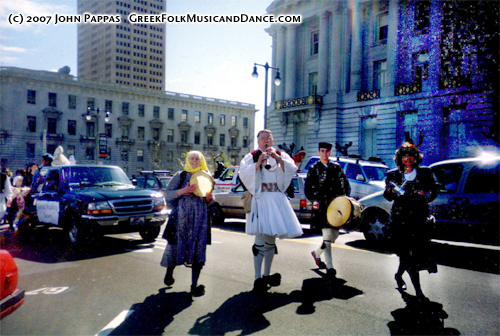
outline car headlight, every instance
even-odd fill
[[[154,198],[154,211],[158,212],[166,209],[167,208],[165,199],[162,197],[157,197],[159,198]]]
[[[107,201],[102,201],[104,202],[99,202],[89,203],[87,209],[87,214],[90,215],[107,215],[112,214],[112,211],[111,207]]]

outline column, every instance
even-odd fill
[[[361,90],[362,63],[362,47],[361,43],[362,27],[362,22],[361,5],[357,0],[353,6],[353,21],[351,26],[352,32],[351,62],[351,91]]]
[[[294,25],[288,25],[286,32],[286,60],[285,79],[286,83],[285,92],[285,99],[290,99],[295,98],[296,86],[296,33],[296,29]]]
[[[397,46],[398,40],[398,0],[389,0],[389,22],[387,44],[387,83],[391,88],[391,92],[394,92],[394,87],[396,83],[396,75],[397,77],[396,65],[398,45]]]
[[[285,62],[286,58],[285,45],[286,33],[286,29],[283,25],[277,28],[277,50],[276,65],[279,69],[282,80],[281,86],[276,87],[276,94],[275,98],[277,102],[285,99],[284,96],[285,88],[287,85],[286,80],[286,76],[284,79],[283,77],[286,73],[286,66]]]
[[[343,23],[342,14],[343,3],[344,2],[340,1],[332,14],[331,27],[331,49],[332,51],[330,61],[330,70],[329,91],[335,93],[340,93],[341,89],[342,73],[341,75],[342,63],[342,43],[343,39],[342,30]]]
[[[319,37],[318,64],[318,86],[317,95],[324,95],[328,93],[328,65],[329,43],[328,24],[330,12],[326,11],[320,16]]]

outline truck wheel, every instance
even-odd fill
[[[72,223],[67,230],[68,239],[72,245],[80,245],[82,242],[82,230],[79,224],[77,223]]]
[[[160,228],[159,226],[157,227],[150,227],[140,230],[139,232],[141,236],[144,241],[149,242],[154,241],[158,236],[160,232]]]
[[[363,216],[363,233],[367,241],[371,241],[382,242],[387,241],[389,237],[389,224],[390,218],[388,214],[381,210],[373,210]]]

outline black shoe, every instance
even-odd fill
[[[279,273],[275,273],[275,274],[268,276],[263,276],[263,278],[268,286],[279,286],[281,283],[281,276]]]
[[[172,276],[168,276],[168,274],[166,274],[164,280],[164,284],[167,286],[171,286],[173,285],[175,281],[173,277]]]
[[[256,292],[262,293],[267,291],[269,288],[269,286],[267,282],[264,278],[259,278],[254,281],[254,284],[253,291]]]
[[[195,297],[199,297],[204,295],[205,293],[205,289],[204,285],[201,285],[194,287],[192,285],[190,294]]]
[[[395,277],[395,281],[396,279],[397,285],[399,290],[406,290],[407,288],[407,287],[401,275],[396,274]]]
[[[337,273],[335,269],[333,268],[329,269],[327,269],[326,277],[329,279],[336,279],[336,273]]]

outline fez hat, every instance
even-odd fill
[[[324,142],[320,142],[318,148],[318,150],[322,148],[324,148],[330,151],[332,147],[332,144]]]
[[[44,159],[48,161],[52,162],[54,158],[53,157],[50,153],[46,153],[41,157]]]

